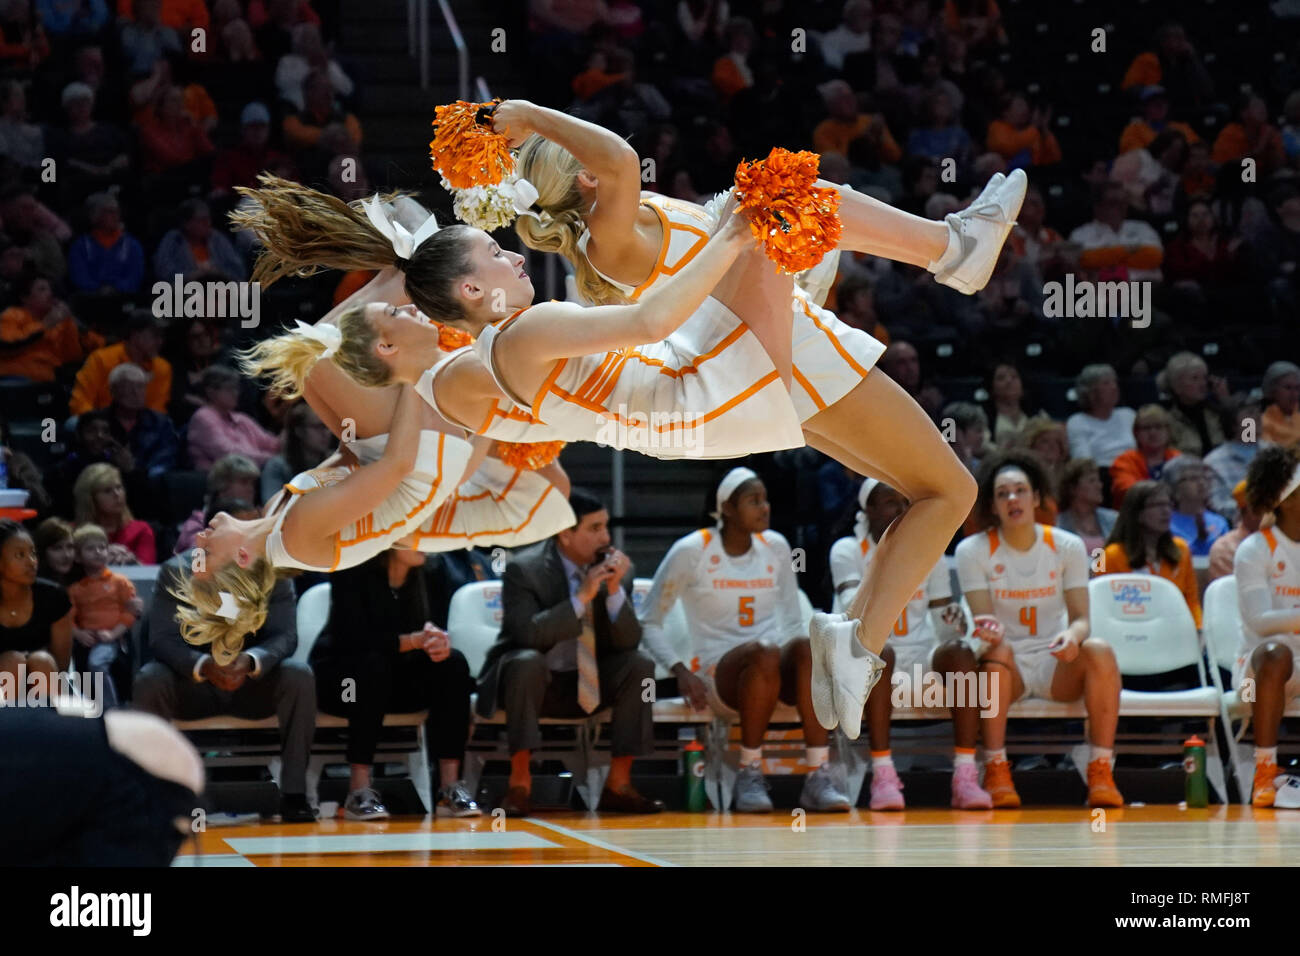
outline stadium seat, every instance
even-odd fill
[[[0,379],[0,406],[6,419],[11,423],[26,420],[42,420],[50,417],[60,424],[67,415],[68,391],[58,383],[37,383],[24,378],[4,377]]]
[[[1088,582],[1089,620],[1092,635],[1104,639],[1114,650],[1122,676],[1148,676],[1196,665],[1202,686],[1188,690],[1148,692],[1123,689],[1120,704],[1120,717],[1194,717],[1206,720],[1207,776],[1222,800],[1228,799],[1214,723],[1221,713],[1220,690],[1205,683],[1205,670],[1194,620],[1180,589],[1165,578],[1146,575],[1103,575]],[[1182,735],[1179,731],[1176,738],[1166,744],[1181,751]],[[1157,733],[1143,738],[1169,737]]]
[[[1235,578],[1230,575],[1211,582],[1204,595],[1204,633],[1210,660],[1220,668],[1233,672],[1241,645],[1241,624]],[[1241,701],[1235,688],[1231,687],[1221,692],[1221,706],[1232,766],[1236,774],[1237,787],[1243,803],[1249,803],[1253,784],[1254,764],[1253,758],[1246,748],[1246,736],[1249,730],[1252,714],[1251,704]],[[1287,700],[1283,714],[1284,718],[1300,718],[1300,697]],[[1284,725],[1278,741],[1293,747],[1298,743],[1295,733],[1288,734]]]

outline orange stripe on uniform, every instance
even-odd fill
[[[989,555],[992,556],[996,551],[999,545],[999,538],[997,529],[988,529],[989,547]]]
[[[1044,542],[1049,548],[1055,552],[1056,548],[1052,534],[1052,527],[1045,525],[1039,525],[1042,529]]]
[[[827,406],[810,382],[803,374],[796,365],[792,365],[792,373],[794,378],[807,393],[819,411],[824,410]]]
[[[856,360],[844,347],[833,333],[824,325],[819,320],[809,307],[807,301],[800,298],[800,304],[805,314],[813,323],[824,334],[846,362],[853,370],[864,377],[868,374],[869,370],[863,367]]]

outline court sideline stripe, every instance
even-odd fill
[[[532,817],[526,817],[525,822],[547,829],[559,834],[607,851],[632,858],[645,863],[660,867],[673,867],[677,865],[651,856],[626,849],[599,839],[587,836],[579,832],[563,826]]]

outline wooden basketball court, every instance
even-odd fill
[[[851,814],[798,816],[787,810],[765,815],[667,813],[646,818],[564,812],[517,819],[483,817],[468,820],[398,817],[370,824],[330,819],[314,825],[261,824],[210,829],[199,835],[197,856],[192,842],[185,847],[175,866],[767,866],[1041,866],[1245,866],[1294,864],[1300,857],[1300,811],[1258,810],[1237,805],[1188,810],[1169,805],[1130,806],[1103,813],[1082,808],[1036,808],[1013,811],[957,811],[926,809],[888,814],[855,809]]]

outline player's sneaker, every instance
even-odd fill
[[[799,801],[800,807],[819,812],[848,812],[851,808],[851,802],[848,796],[841,790],[830,765],[824,764],[806,775]]]
[[[1018,808],[1021,804],[1020,798],[1014,787],[1009,760],[986,762],[983,788],[990,796],[993,808]]]
[[[858,619],[829,623],[826,629],[831,636],[831,655],[827,660],[832,679],[833,692],[840,728],[850,740],[856,740],[860,734],[863,710],[868,696],[885,671],[887,665],[883,659],[863,646],[857,637]]]
[[[1278,767],[1275,761],[1256,762],[1254,781],[1252,791],[1252,806],[1258,808],[1273,807],[1276,795],[1275,779],[1278,775]]]
[[[993,188],[988,188],[966,208],[945,218],[952,231],[951,242],[961,243],[958,248],[948,250],[936,264],[939,268],[935,272],[935,280],[968,295],[979,291],[987,284],[1022,205],[1027,186],[1027,177],[1023,170],[1015,170],[1005,181]]]
[[[846,620],[846,615],[814,612],[809,627],[810,645],[812,658],[811,695],[816,719],[825,729],[832,730],[839,724],[834,692],[834,685],[829,668],[834,638],[830,628],[831,624]]]
[[[956,767],[953,772],[951,805],[955,808],[972,810],[979,809],[992,809],[993,800],[990,794],[979,786],[977,768],[973,762]]]
[[[753,764],[741,768],[735,780],[733,807],[736,812],[755,813],[764,813],[773,811],[773,805],[768,794],[768,786],[759,765]]]
[[[903,785],[895,769],[891,764],[872,768],[869,809],[877,811],[904,809]]]
[[[1090,761],[1087,768],[1088,802],[1090,807],[1123,807],[1123,799],[1113,780],[1110,760],[1103,757]]]

